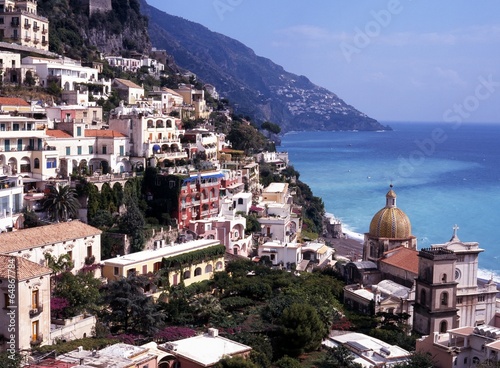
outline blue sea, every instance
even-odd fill
[[[291,165],[300,173],[300,180],[308,184],[315,195],[322,198],[327,212],[342,220],[345,229],[359,233],[367,232],[371,219],[376,212],[385,206],[385,197],[391,183],[397,195],[397,204],[410,218],[413,234],[418,240],[418,249],[449,241],[453,234],[453,225],[458,225],[458,237],[464,242],[477,242],[484,251],[479,258],[480,277],[489,278],[493,275],[495,280],[500,281],[500,237],[497,232],[500,227],[500,124],[388,123],[394,131],[372,132],[293,132],[285,135],[278,150],[288,152]]]

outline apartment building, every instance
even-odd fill
[[[49,23],[48,19],[37,14],[37,0],[0,0],[0,41],[4,42],[13,43],[42,50],[48,51],[49,47]]]

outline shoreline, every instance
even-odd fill
[[[323,236],[323,239],[330,244],[335,250],[335,255],[349,260],[356,261],[362,261],[364,235],[351,230],[342,228],[342,232],[346,237],[339,238],[333,237],[333,235],[327,232],[326,236]],[[483,283],[487,283],[492,278],[497,283],[500,291],[500,274],[495,271],[482,268],[478,268],[477,279]],[[342,221],[329,212],[324,214],[325,227],[332,220],[333,220],[339,223],[343,226],[345,225]]]

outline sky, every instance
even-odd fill
[[[500,0],[467,1],[463,0],[378,0],[364,1],[342,0],[314,0],[310,2],[289,0],[147,0],[148,4],[167,13],[199,23],[211,30],[235,39],[254,50],[257,55],[268,58],[293,73],[306,76],[314,83],[328,89],[359,110],[382,122],[400,121],[459,122],[500,122],[500,8]]]

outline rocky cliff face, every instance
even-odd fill
[[[85,0],[38,0],[38,13],[50,20],[49,33],[50,51],[77,59],[90,59],[96,56],[95,51],[109,55],[134,51],[147,54],[151,48],[147,25],[147,19],[140,12],[140,5],[138,0],[108,0],[105,5],[97,6],[93,1]],[[108,8],[108,3],[111,4],[112,11],[103,11]]]
[[[204,81],[215,85],[221,95],[229,98],[239,113],[251,116],[258,120],[267,120],[279,124],[284,132],[294,130],[380,130],[389,129],[346,103],[334,93],[312,83],[305,77],[290,73],[270,60],[256,55],[252,50],[236,40],[211,31],[201,25],[165,13],[147,5],[145,1],[141,0],[141,12],[149,17],[149,32],[153,46],[162,49],[166,49],[175,59],[178,65],[191,71]]]

